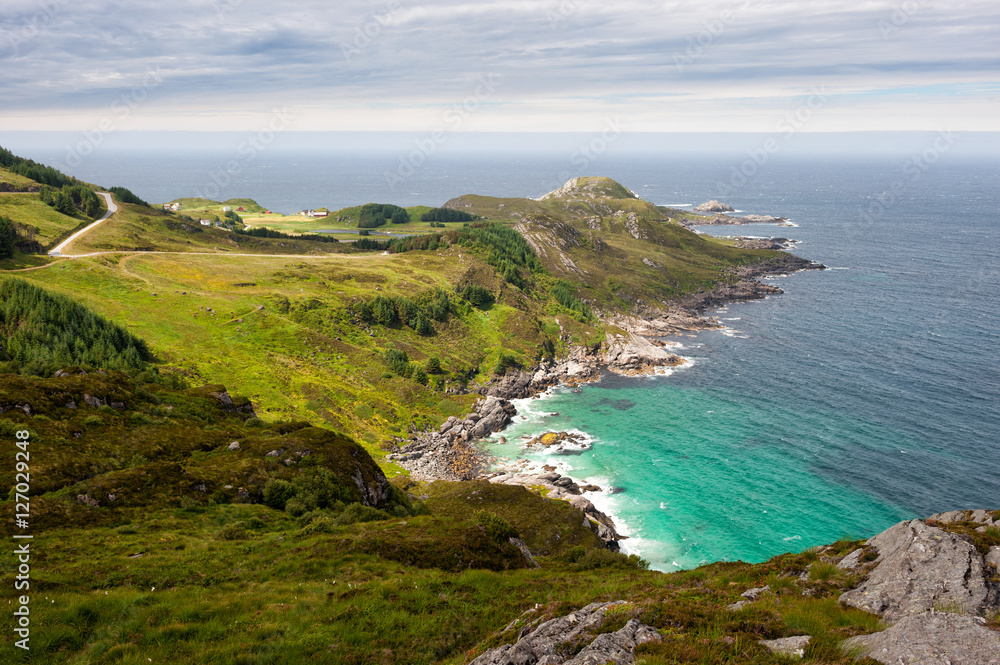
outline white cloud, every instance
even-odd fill
[[[466,125],[480,130],[587,130],[610,114],[627,114],[642,129],[759,130],[815,87],[824,86],[835,99],[815,125],[837,129],[898,129],[902,124],[931,129],[946,121],[958,129],[1000,130],[999,55],[995,45],[1000,9],[993,0],[970,0],[954,4],[907,0],[894,3],[821,0],[806,4],[763,0],[752,2],[601,3],[593,0],[471,2],[386,0],[381,2],[303,0],[292,5],[252,0],[113,3],[95,0],[9,1],[0,20],[0,120],[8,129],[85,128],[156,69],[164,78],[128,119],[139,128],[213,128],[228,117],[249,129],[276,105],[296,106],[303,129],[430,129],[444,111],[470,94],[482,73],[500,76],[503,85]]]

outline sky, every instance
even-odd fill
[[[307,131],[581,132],[825,132],[903,130],[1000,131],[1000,4],[995,0],[801,1],[601,2],[597,0],[408,1],[304,0],[278,3],[273,0],[4,0],[0,15],[0,130],[108,132],[121,130],[258,131],[273,129]]]

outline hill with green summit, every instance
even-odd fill
[[[996,609],[1000,513],[957,513],[910,526],[927,548],[959,553],[936,571],[972,603],[953,595],[902,597],[879,580],[898,578],[894,556],[907,534],[842,542],[757,563],[720,562],[672,574],[651,571],[641,558],[607,550],[596,520],[542,486],[501,485],[482,478],[457,482],[421,478],[402,467],[400,447],[457,422],[464,433],[475,430],[479,399],[562,363],[599,359],[639,335],[624,322],[659,317],[681,332],[703,305],[737,296],[750,275],[806,263],[774,250],[749,250],[693,233],[678,223],[691,213],[654,206],[608,178],[577,178],[538,200],[464,195],[436,208],[381,204],[340,214],[349,226],[374,221],[405,238],[378,234],[340,242],[275,231],[256,219],[249,233],[200,224],[204,212],[252,201],[186,201],[179,212],[144,205],[126,190],[112,190],[120,211],[70,245],[68,257],[49,259],[28,246],[13,261],[36,255],[38,266],[0,282],[0,434],[12,442],[28,437],[32,542],[30,653],[4,643],[2,662],[75,663],[509,663],[786,663],[778,645],[799,644],[806,663],[857,663],[863,646],[897,638],[894,607],[921,602],[916,621],[943,622],[987,647],[1000,622]],[[35,228],[42,248],[89,222],[85,208],[62,213],[42,198],[48,171],[30,165],[0,172],[0,213]],[[2,503],[11,514],[17,505],[17,465],[0,470],[10,492]],[[58,192],[84,206],[86,197],[74,182]],[[0,625],[11,636],[16,618],[7,612]],[[864,606],[873,593],[886,600],[882,609]],[[467,452],[469,442],[448,440],[444,445]]]

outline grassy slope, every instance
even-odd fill
[[[12,172],[5,168],[0,167],[0,182],[10,186],[15,190],[22,191],[37,190],[41,185],[33,180]]]
[[[178,198],[167,203],[180,203],[181,207],[178,212],[195,216],[200,215],[205,216],[218,215],[221,219],[225,207],[231,207],[233,211],[243,216],[244,212],[250,214],[264,213],[266,209],[251,198],[235,198],[220,202],[202,198]],[[243,212],[238,211],[238,207],[244,207]],[[162,206],[158,205],[154,207],[160,208]]]
[[[878,618],[838,606],[835,596],[854,581],[814,553],[780,556],[764,564],[722,563],[670,575],[620,567],[591,569],[580,554],[598,543],[573,510],[519,488],[475,483],[435,483],[415,491],[428,494],[424,506],[395,502],[398,516],[359,524],[333,523],[313,531],[286,512],[247,501],[223,484],[244,487],[257,497],[269,478],[289,478],[326,467],[350,493],[350,464],[371,470],[371,460],[352,450],[353,443],[324,430],[298,426],[258,427],[222,410],[204,389],[182,391],[132,383],[120,375],[86,375],[52,379],[8,379],[0,392],[0,401],[13,397],[32,403],[32,416],[14,408],[0,419],[3,435],[30,428],[33,478],[32,615],[31,663],[267,663],[290,662],[398,663],[464,663],[486,648],[514,640],[521,624],[502,634],[502,627],[538,604],[538,616],[557,616],[594,601],[625,599],[631,604],[615,613],[602,630],[615,630],[633,616],[660,629],[666,640],[645,650],[645,663],[782,663],[755,641],[805,633],[815,636],[806,662],[848,663],[834,646],[844,637],[878,629]],[[525,569],[518,552],[479,527],[479,509],[502,515],[539,556],[540,569]],[[722,609],[743,591],[768,584],[776,592],[738,613]],[[122,401],[125,407],[92,409],[83,403],[83,392]],[[29,662],[8,640],[0,649],[2,662]],[[859,544],[841,542],[823,555],[845,554]],[[290,466],[265,454],[273,448],[297,461]],[[0,627],[10,635],[14,618],[5,612]],[[101,504],[96,508],[74,498],[83,493]],[[80,406],[67,409],[70,396]]]
[[[289,515],[260,505],[213,503],[182,485],[158,483],[150,505],[118,511],[105,520],[48,526],[37,544],[35,618],[38,622],[33,662],[246,662],[463,663],[480,650],[513,638],[495,632],[537,602],[550,617],[597,600],[627,599],[634,603],[607,627],[613,629],[633,615],[659,628],[668,639],[644,653],[645,663],[778,663],[755,640],[807,633],[816,636],[807,658],[813,662],[848,662],[833,646],[845,636],[878,628],[873,617],[837,606],[834,595],[853,581],[823,563],[803,582],[794,577],[817,559],[816,553],[779,557],[764,565],[718,564],[671,575],[628,569],[587,569],[565,558],[567,544],[593,545],[568,512],[520,489],[437,483],[420,489],[432,514],[304,533]],[[370,448],[413,423],[428,424],[465,411],[475,397],[451,396],[397,377],[384,378],[383,348],[404,348],[415,361],[438,354],[448,372],[491,366],[501,345],[529,359],[553,321],[550,300],[523,296],[462,247],[444,251],[299,257],[163,254],[109,255],[60,263],[25,275],[30,281],[77,298],[146,339],[170,368],[180,368],[194,380],[224,383],[252,397],[264,420],[308,417],[358,437]],[[608,308],[664,298],[719,276],[718,267],[769,254],[739,251],[703,241],[666,221],[665,212],[631,198],[540,202],[462,197],[494,216],[522,212],[506,222],[520,226],[538,244],[551,271],[583,284],[579,293]],[[146,462],[167,450],[192,474],[220,483],[230,466],[224,443],[237,438],[258,454],[281,429],[251,430],[224,417],[203,419],[180,437],[177,396],[129,404],[130,415],[82,409],[73,414],[7,411],[5,431],[27,426],[52,447],[38,458],[83,464],[90,469],[61,491],[68,497],[103,487],[100,476],[147,464],[135,456],[140,442]],[[346,308],[355,300],[381,294],[409,295],[471,281],[501,293],[500,302],[487,312],[464,307],[432,337],[420,337],[408,329],[372,327],[371,334],[351,321]],[[472,513],[483,506],[505,516],[541,557],[541,570],[446,572],[437,566],[455,567],[455,552],[483,552]],[[175,218],[128,206],[89,247],[125,247],[136,241],[184,251],[195,245],[210,252],[220,239],[167,227]],[[779,592],[737,614],[723,610],[744,589],[768,583]],[[593,340],[600,330],[561,319],[575,341]],[[615,210],[634,211],[642,241],[633,238]],[[219,533],[232,522],[247,527],[240,540],[227,540]],[[290,245],[270,240],[256,248],[262,255]],[[586,271],[581,275],[567,267],[564,256]],[[70,439],[77,420],[83,439]],[[70,447],[88,454],[64,457]]]
[[[720,270],[745,263],[761,261],[776,256],[776,252],[764,250],[739,250],[726,243],[693,233],[673,221],[692,214],[681,211],[659,207],[634,197],[619,184],[605,178],[586,178],[583,186],[564,191],[558,197],[541,200],[501,198],[467,195],[450,200],[445,206],[510,223],[532,243],[547,268],[556,275],[578,284],[578,295],[602,308],[659,307],[685,294],[713,287],[720,279],[727,279]]]
[[[200,225],[199,223],[159,209],[119,203],[119,212],[107,221],[75,242],[69,249],[70,253],[78,254],[112,250],[135,251],[202,252],[268,254],[315,254],[319,255],[345,250],[336,244],[330,243],[326,244],[280,239],[265,239],[239,236],[229,231]]]
[[[461,247],[446,250],[411,252],[397,255],[357,254],[307,258],[159,255],[108,256],[72,262],[27,274],[30,280],[80,299],[98,312],[129,325],[169,365],[198,380],[231,384],[260,403],[265,417],[317,418],[362,440],[374,451],[395,436],[404,436],[410,425],[427,426],[466,412],[476,397],[441,393],[434,385],[440,377],[452,388],[455,376],[479,369],[487,377],[502,350],[529,365],[558,316],[572,343],[591,343],[604,339],[600,328],[573,321],[539,289],[527,296],[502,282],[491,268]],[[592,203],[516,199],[504,202],[505,208],[523,207],[517,222],[533,241],[551,271],[584,285],[580,294],[606,308],[630,305],[635,293],[657,297],[699,287],[718,275],[717,265],[767,253],[739,251],[703,239],[662,219],[657,209],[634,198],[598,202],[605,216],[599,233],[587,225],[594,220]],[[345,250],[345,245],[243,238],[215,229],[184,231],[175,215],[124,205],[121,213],[71,249],[75,252],[151,246],[176,251],[284,252]],[[381,294],[415,297],[435,287],[451,292],[457,283],[478,283],[501,295],[499,302],[486,312],[464,307],[446,323],[435,323],[436,334],[425,338],[404,327],[366,329],[353,320],[351,305]],[[397,377],[386,378],[382,353],[389,348],[403,349],[418,363],[438,355],[446,373],[425,386]],[[640,229],[650,240],[635,240],[611,211],[624,207],[641,212]],[[686,267],[698,271],[698,277],[674,287],[662,273],[680,275]],[[569,255],[586,274],[567,271],[560,254]],[[498,201],[465,196],[479,202],[480,215]],[[646,257],[670,268],[653,268],[641,262]]]
[[[468,278],[500,292],[500,282],[481,262],[459,248],[438,252],[416,252],[389,256],[360,254],[311,259],[165,255],[108,256],[83,259],[24,274],[29,281],[72,296],[115,321],[128,322],[130,331],[142,337],[165,362],[200,380],[232,385],[261,405],[263,418],[291,417],[320,419],[373,445],[404,433],[409,423],[434,424],[448,416],[465,414],[475,397],[449,395],[398,377],[384,378],[383,349],[403,348],[415,362],[436,354],[449,375],[479,367],[489,372],[502,348],[530,361],[543,339],[539,326],[552,321],[539,304],[505,287],[506,296],[488,312],[468,308],[445,324],[435,322],[436,335],[422,338],[406,328],[372,327],[373,337],[353,322],[347,309],[353,302],[385,292],[413,297],[436,286],[447,289]],[[596,329],[563,319],[565,327],[580,341]]]
[[[8,193],[0,195],[0,214],[7,217],[16,222],[33,226],[39,229],[37,237],[38,242],[47,246],[54,243],[56,239],[87,221],[79,217],[71,217],[63,214],[39,200],[38,195],[33,193]]]
[[[295,215],[285,216],[243,216],[245,223],[264,226],[287,233],[312,233],[318,230],[333,229],[355,229],[359,220],[361,206],[355,206],[331,212],[327,217],[317,219]],[[369,230],[374,234],[386,232],[391,233],[402,233],[425,234],[436,230],[428,222],[420,222],[420,216],[433,208],[426,206],[413,206],[406,209],[410,217],[410,222],[406,224],[392,224],[387,222],[384,226]]]

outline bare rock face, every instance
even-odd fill
[[[877,564],[863,584],[841,596],[841,602],[882,616],[889,621],[896,621],[906,616],[943,608],[968,613],[976,613],[986,604],[991,594],[984,575],[983,559],[970,543],[956,535],[928,525],[920,520],[902,522],[866,542],[879,550]]]
[[[1000,634],[983,626],[980,619],[966,615],[937,612],[907,616],[885,631],[869,635],[852,638],[845,643],[848,648],[862,649],[864,654],[887,665],[897,665],[901,663],[927,665],[1000,665]]]
[[[638,335],[630,334],[626,337],[622,335],[607,334],[607,349],[604,360],[610,370],[618,373],[627,374],[637,372],[647,372],[656,367],[679,365],[683,361],[677,356],[647,339]]]
[[[641,644],[662,639],[656,630],[633,619],[618,631],[602,634],[591,640],[590,636],[603,625],[607,610],[624,602],[617,601],[609,603],[594,603],[566,616],[553,619],[536,626],[530,623],[522,630],[516,643],[505,645],[488,651],[472,661],[471,665],[603,665],[610,662],[619,665],[631,665],[635,663],[634,649]],[[564,645],[568,646],[590,641],[579,653],[567,660],[560,653]]]
[[[715,200],[711,200],[701,204],[692,208],[696,212],[717,213],[726,212],[735,212],[734,208],[728,205]]]
[[[857,588],[841,595],[841,602],[881,615],[891,626],[882,632],[850,639],[844,645],[887,665],[909,664],[936,665],[1000,665],[1000,633],[987,628],[983,616],[1000,606],[1000,589],[996,583],[990,551],[985,558],[971,543],[960,536],[919,520],[903,522],[868,540],[866,551],[877,550],[878,557],[866,580]],[[991,513],[984,511],[956,511],[933,516],[936,523],[969,522],[981,524],[984,530],[995,523]],[[843,560],[839,566],[852,569],[865,565],[858,549]]]

